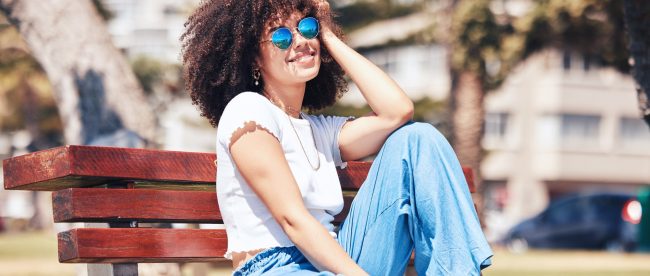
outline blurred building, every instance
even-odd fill
[[[180,64],[181,47],[180,38],[184,30],[184,24],[191,13],[199,4],[200,0],[101,0],[105,7],[114,15],[107,23],[109,32],[116,46],[120,49],[130,58],[135,58],[144,55],[167,64]],[[214,151],[214,130],[200,114],[196,107],[192,105],[188,97],[169,97],[161,100],[160,120],[164,137],[161,141],[163,149],[189,151]]]
[[[487,153],[481,165],[485,191],[486,222],[497,234],[517,221],[541,211],[554,196],[586,189],[611,189],[634,192],[643,185],[650,185],[650,129],[640,118],[633,77],[599,66],[585,55],[555,50],[546,50],[529,58],[518,66],[499,89],[488,94],[485,99],[486,117],[483,145]]]
[[[451,84],[447,61],[447,52],[444,47],[436,44],[429,44],[427,45],[407,45],[390,47],[365,51],[360,51],[363,55],[383,70],[394,80],[395,80],[411,99],[416,100],[427,97],[433,100],[441,101],[447,98],[449,94]],[[358,88],[354,83],[349,82],[349,91],[340,101],[345,104],[349,104],[357,106],[361,106],[367,104]]]
[[[430,43],[419,43],[407,42],[415,36],[420,36],[424,33],[430,32],[432,27],[440,17],[433,16],[437,12],[434,8],[417,13],[396,18],[374,22],[347,35],[347,43],[383,70],[400,85],[411,99],[417,100],[426,97],[435,100],[443,100],[448,97],[451,85],[448,67],[447,49],[441,45]],[[367,104],[354,83],[350,82],[349,92],[341,99],[342,103],[359,106]]]
[[[170,103],[167,109],[161,116],[160,121],[165,134],[165,138],[163,142],[163,149],[168,150],[206,152],[214,152],[216,143],[216,130],[208,123],[207,119],[200,116],[200,111],[191,102],[188,98],[180,98]]]
[[[192,10],[198,5],[199,0],[101,0],[108,10],[114,15],[108,22],[108,30],[112,37],[115,45],[131,58],[141,55],[146,55],[168,63],[180,63],[180,54],[181,44],[179,39],[184,29],[184,24]]]

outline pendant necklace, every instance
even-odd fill
[[[320,167],[320,157],[314,140],[314,148],[316,149],[317,161],[317,165],[315,166],[313,165],[308,156],[298,133],[291,119],[290,113],[293,113],[298,112],[298,116],[301,117],[305,118],[304,114],[295,110],[291,107],[287,108],[290,110],[287,110],[276,103],[269,97],[266,98],[272,103],[279,108],[286,114],[292,128],[298,140],[302,150],[311,168],[315,171],[317,171]],[[310,124],[310,129],[312,134],[313,140],[315,137],[312,126]]]

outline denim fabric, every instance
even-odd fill
[[[415,269],[419,275],[480,275],[480,270],[491,264],[490,258],[493,254],[482,232],[462,169],[453,150],[442,134],[429,124],[410,122],[398,129],[389,136],[373,163],[366,179],[353,202],[348,216],[339,228],[338,241],[355,262],[371,275],[403,275],[411,253],[415,248]],[[328,272],[318,272],[300,252],[296,247],[272,248],[260,253],[244,264],[234,275],[304,275],[334,275]]]
[[[288,275],[299,276],[303,275],[320,276],[331,276],[336,275],[330,272],[319,272],[294,245],[290,247],[275,247],[267,249],[257,254],[252,258],[244,263],[242,266],[233,272],[233,276],[280,275]]]

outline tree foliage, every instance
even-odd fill
[[[574,1],[552,0],[534,0],[531,10],[523,16],[515,17],[506,13],[496,14],[490,6],[491,0],[461,0],[455,8],[452,30],[452,70],[469,70],[479,75],[486,90],[495,89],[505,79],[515,65],[535,53],[548,47],[588,55],[591,60],[603,66],[611,66],[624,73],[629,72],[627,41],[625,34],[622,0],[586,0]]]
[[[401,4],[396,1],[386,0],[380,0],[376,1],[357,1],[349,5],[334,7],[335,14],[337,15],[337,21],[342,27],[345,33],[348,33],[362,27],[377,21],[408,15],[418,11],[422,9],[424,4],[420,1],[414,1],[408,4]]]
[[[60,139],[62,126],[52,93],[52,89],[45,73],[38,62],[32,57],[26,45],[15,28],[8,23],[4,17],[0,15],[0,131],[13,131],[23,129],[31,129],[33,135],[45,136],[55,140]]]
[[[145,55],[140,55],[134,59],[130,62],[137,79],[142,86],[145,93],[150,94],[153,92],[153,88],[156,83],[161,81],[163,76],[163,66],[161,62],[156,59],[149,57]]]
[[[625,12],[625,20],[630,40],[629,47],[631,56],[634,66],[633,71],[633,75],[639,85],[637,91],[638,95],[639,107],[647,125],[650,126],[650,4],[648,1],[636,0],[627,0],[624,2]]]
[[[478,75],[483,83],[484,88],[494,87],[499,81],[505,73],[505,67],[501,67],[503,56],[501,52],[505,48],[501,46],[503,41],[507,36],[512,34],[512,30],[510,24],[498,24],[497,19],[491,10],[489,0],[474,0],[470,1],[460,1],[456,7],[454,13],[451,34],[453,36],[451,40],[451,66],[452,72],[456,72],[468,70]]]
[[[623,0],[588,0],[572,1],[550,0],[537,0],[533,10],[527,15],[521,18],[514,24],[517,35],[522,36],[523,43],[520,50],[519,59],[525,58],[535,52],[549,46],[591,55],[604,66],[612,66],[620,71],[625,73],[629,72],[630,67],[628,63],[629,52],[627,48],[623,11]]]

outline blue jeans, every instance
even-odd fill
[[[480,275],[480,270],[490,265],[492,252],[482,232],[462,169],[453,150],[442,134],[429,124],[409,122],[390,135],[374,160],[367,177],[352,204],[349,214],[340,227],[337,240],[355,262],[371,275],[404,275],[411,253],[415,249],[414,267],[419,275]],[[319,272],[296,247],[266,249],[246,262],[234,275],[335,275],[329,272]]]

